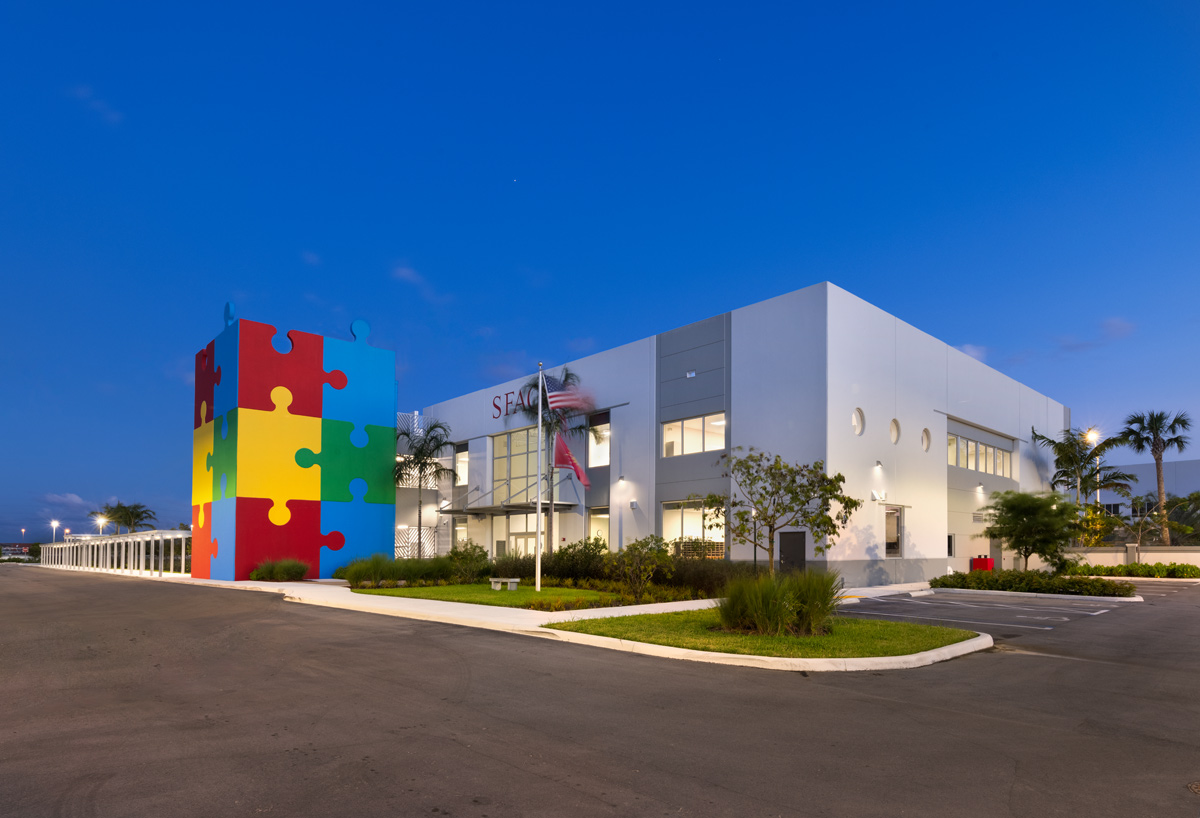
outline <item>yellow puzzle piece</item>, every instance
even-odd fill
[[[321,418],[290,414],[288,409],[294,397],[286,387],[275,387],[270,394],[276,410],[270,412],[243,408],[239,410],[239,429],[237,449],[237,497],[270,498],[274,502],[268,517],[276,525],[287,525],[291,514],[286,504],[288,500],[321,500],[319,470],[302,468],[295,463],[295,453],[304,447],[319,451],[321,442]]]

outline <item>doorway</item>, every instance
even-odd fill
[[[779,534],[779,555],[781,571],[804,571],[806,566],[806,549],[807,531],[786,531]]]

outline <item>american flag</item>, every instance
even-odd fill
[[[584,396],[575,388],[566,386],[562,381],[549,374],[543,375],[546,388],[548,405],[551,410],[580,409],[588,409],[588,403]]]
[[[584,487],[590,490],[590,483],[583,469],[574,457],[561,434],[556,435],[554,464],[554,468],[571,468]]]

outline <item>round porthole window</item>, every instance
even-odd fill
[[[890,426],[890,432],[891,442],[896,445],[899,441],[901,436],[901,429],[898,420],[892,419]]]
[[[861,408],[856,408],[852,414],[852,427],[855,434],[861,436],[865,429],[865,418]]]
[[[928,452],[931,445],[931,434],[930,429],[926,428],[922,430],[921,439],[921,446],[924,452]]]

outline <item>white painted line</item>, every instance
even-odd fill
[[[1023,618],[1032,620],[1047,621],[1053,621],[1068,622],[1071,620],[1067,617],[1049,616],[1035,616],[1017,615],[1016,618]]]
[[[888,601],[922,605],[950,605],[971,608],[1006,610],[1020,610],[1036,612],[1051,612],[1074,613],[1086,615],[1094,615],[1093,613],[1078,607],[1052,606],[1033,606],[1010,604],[990,604],[974,603],[944,599],[932,601],[919,601],[901,598],[895,598]]]
[[[968,624],[989,625],[1003,628],[1010,627],[1025,629],[1046,630],[1053,630],[1053,627],[1019,625],[1015,624],[982,622],[977,621],[949,619],[941,617],[929,617],[899,614],[889,614],[878,612],[872,612],[870,613],[854,611],[846,614],[860,614],[864,616],[889,616],[898,618],[921,619],[934,621],[964,623]]]

